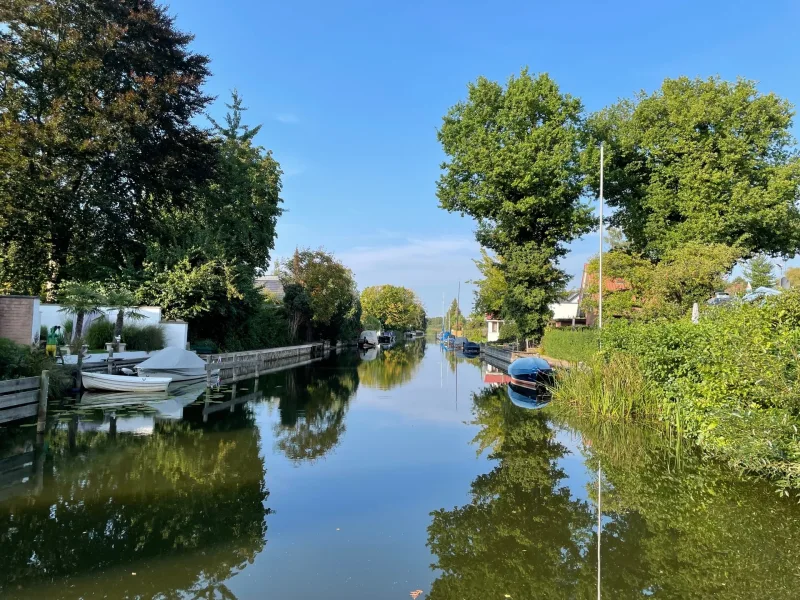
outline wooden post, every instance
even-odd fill
[[[230,412],[233,413],[235,409],[235,401],[236,397],[237,387],[236,383],[233,383],[232,387],[231,396],[231,401]]]
[[[38,410],[37,433],[44,433],[46,426],[47,405],[49,386],[49,370],[44,370],[41,374],[38,401]]]
[[[206,384],[207,388],[211,388],[211,367],[210,369],[211,361],[211,355],[208,355],[206,361]]]

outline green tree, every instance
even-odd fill
[[[143,314],[135,308],[137,304],[137,297],[133,290],[126,285],[118,284],[117,285],[107,286],[102,290],[102,298],[104,306],[117,311],[114,329],[114,338],[122,336],[125,317],[132,320],[139,320],[145,318]]]
[[[475,293],[474,310],[479,313],[498,315],[502,315],[507,289],[507,285],[502,267],[502,259],[498,257],[493,257],[481,247],[481,260],[472,260],[484,278],[471,282],[477,286]]]
[[[508,286],[504,305],[507,315],[513,317],[525,336],[539,337],[550,315],[548,306],[564,288],[568,277],[558,266],[558,261],[567,254],[567,243],[592,229],[591,210],[580,202],[583,182],[579,167],[580,133],[582,105],[579,100],[561,92],[555,82],[545,74],[533,77],[525,68],[518,77],[511,77],[505,88],[482,77],[468,87],[468,100],[451,107],[437,135],[448,158],[438,183],[437,195],[443,209],[472,216],[478,223],[477,238],[480,244],[504,257],[503,269]]]
[[[445,326],[451,330],[459,330],[463,325],[465,320],[463,314],[460,309],[457,299],[453,299],[449,308],[445,315]]]
[[[649,96],[643,93],[593,114],[587,124],[589,142],[582,163],[597,194],[598,141],[606,142],[605,198],[614,210],[608,222],[624,231],[633,251],[658,261],[666,252],[690,241],[742,247],[746,258],[758,252],[794,255],[800,243],[800,163],[791,132],[793,111],[791,104],[772,93],[760,95],[754,82],[740,79],[733,83],[713,78],[705,79],[666,79],[660,88]]]
[[[62,307],[61,311],[68,315],[77,317],[73,331],[73,340],[82,337],[84,319],[86,315],[99,312],[103,304],[104,298],[97,284],[71,281],[63,281],[59,289],[58,300]]]
[[[389,285],[381,285],[365,288],[361,294],[361,303],[365,317],[373,317],[381,323],[382,327],[389,330],[402,331],[424,329],[425,323],[425,312],[421,302],[413,291],[405,287]]]
[[[321,249],[317,250],[305,249],[297,250],[292,258],[284,261],[278,268],[284,286],[294,284],[301,285],[308,297],[309,315],[309,324],[317,334],[329,339],[337,340],[343,331],[356,330],[362,314],[353,273],[331,254]]]
[[[188,50],[192,37],[175,29],[173,19],[153,0],[63,0],[43,3],[37,0],[13,0],[2,5],[0,80],[2,78],[0,146],[4,151],[0,206],[12,206],[0,228],[0,281],[11,290],[35,294],[54,291],[61,280],[91,281],[126,265],[140,268],[148,241],[158,234],[164,208],[179,208],[190,204],[193,191],[215,172],[217,154],[206,133],[194,122],[211,100],[201,89],[208,74],[208,58]]]
[[[744,265],[743,272],[745,278],[750,284],[753,290],[759,287],[774,287],[776,279],[774,273],[774,267],[769,258],[762,254],[757,254]]]

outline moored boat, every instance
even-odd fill
[[[549,391],[541,385],[538,389],[534,389],[509,383],[507,386],[507,394],[512,403],[516,406],[527,409],[537,409],[545,406],[551,401],[551,395]]]
[[[358,344],[359,348],[375,348],[378,344],[378,334],[376,331],[366,330],[361,333],[358,340]]]
[[[533,388],[538,388],[544,386],[551,385],[553,381],[553,371],[551,366],[544,359],[537,357],[523,357],[512,362],[508,368],[508,374],[511,378],[512,383],[518,386]]]
[[[478,356],[480,353],[480,345],[474,342],[465,341],[462,348],[463,353],[467,356]]]
[[[121,392],[161,392],[166,391],[172,379],[167,377],[148,377],[117,375],[83,372],[82,377],[83,387],[88,390],[110,391]]]
[[[206,377],[206,363],[196,353],[177,347],[168,347],[155,353],[146,360],[135,367],[139,377],[169,377],[173,382],[198,380]]]

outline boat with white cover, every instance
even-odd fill
[[[154,353],[146,360],[135,367],[139,376],[146,377],[169,377],[174,382],[202,379],[206,377],[206,363],[196,353],[177,347],[169,347]]]
[[[170,377],[162,377],[114,375],[84,372],[81,374],[83,387],[88,390],[92,390],[126,392],[165,392],[172,380]]]

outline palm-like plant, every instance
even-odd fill
[[[58,295],[59,302],[62,306],[60,311],[76,317],[76,321],[71,341],[81,336],[85,316],[99,311],[103,303],[103,296],[95,284],[71,281],[66,281],[61,284]]]
[[[104,290],[104,303],[110,309],[117,310],[114,333],[114,338],[121,337],[125,318],[133,320],[139,320],[145,318],[145,315],[136,309],[137,299],[135,293],[128,287],[124,285],[118,285],[109,287]]]

